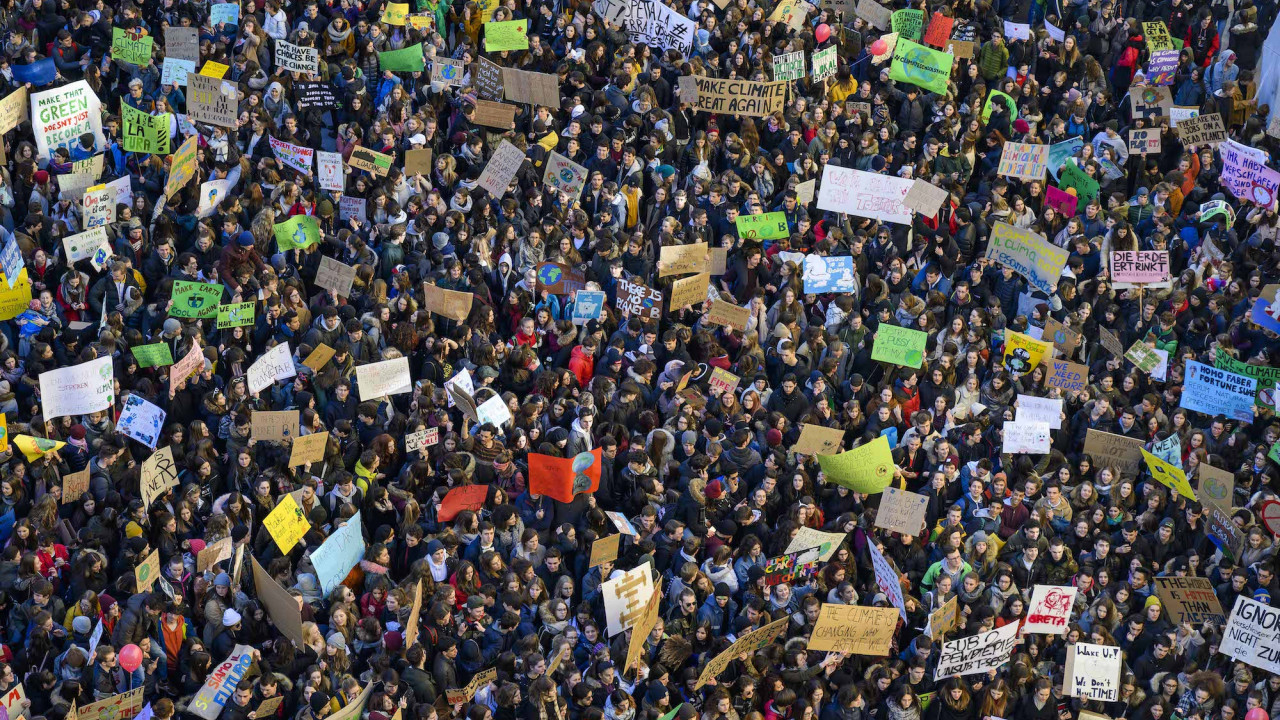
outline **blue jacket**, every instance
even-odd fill
[[[731,597],[722,608],[717,602],[716,595],[711,594],[704,602],[697,615],[698,623],[710,622],[712,635],[721,636],[732,630],[731,624],[732,620],[738,613],[738,605]]]

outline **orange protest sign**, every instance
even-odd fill
[[[595,492],[599,487],[601,472],[602,457],[600,448],[590,452],[580,453],[573,458],[559,458],[531,453],[528,457],[530,492],[547,496],[565,503],[571,502],[578,493]]]

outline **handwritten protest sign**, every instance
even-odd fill
[[[1049,242],[1042,236],[1029,230],[996,221],[985,257],[1012,269],[1026,279],[1035,288],[1050,295],[1054,292],[1069,252]]]
[[[881,502],[876,515],[874,526],[906,535],[919,536],[925,526],[926,513],[928,508],[928,497],[916,493],[889,486],[884,488]]]
[[[682,76],[679,80],[682,101],[686,101],[693,105],[694,109],[702,112],[757,117],[766,117],[783,109],[787,93],[787,83],[780,81],[767,83],[732,79],[718,79],[701,76]]]
[[[797,553],[814,547],[819,550],[818,558],[820,562],[827,562],[845,540],[847,534],[840,532],[825,532],[802,526],[796,533],[791,542],[783,552],[787,554]]]
[[[1042,180],[1047,172],[1049,145],[1013,142],[1011,141],[1004,144],[997,172],[999,175],[1018,178],[1030,181]]]
[[[991,631],[944,643],[935,669],[935,680],[958,676],[981,673],[1000,667],[1007,661],[1010,653],[1020,640],[1018,623],[1011,623]]]
[[[1143,129],[1130,129],[1128,137],[1128,149],[1131,154],[1159,154],[1161,150],[1161,134],[1159,128],[1145,128]]]
[[[1078,642],[1070,645],[1064,672],[1065,695],[1109,702],[1118,700],[1123,656],[1120,647],[1100,645],[1082,642]]]
[[[1153,578],[1159,598],[1171,622],[1176,625],[1185,622],[1194,625],[1199,625],[1206,622],[1221,623],[1225,620],[1225,614],[1214,589],[1213,583],[1208,578],[1198,577],[1161,576]]]
[[[801,428],[801,433],[797,441],[792,447],[793,452],[809,455],[825,454],[830,455],[840,451],[844,435],[844,431],[815,424],[804,424]]]
[[[291,495],[287,494],[282,496],[280,500],[275,507],[264,519],[264,524],[282,552],[287,554],[307,532],[311,526],[304,512]]]
[[[865,494],[881,493],[892,481],[895,468],[888,440],[885,436],[881,435],[870,442],[840,454],[818,453],[819,464],[829,481]],[[805,424],[806,429],[814,426]]]
[[[1183,143],[1187,145],[1205,145],[1216,146],[1225,141],[1227,137],[1222,118],[1219,113],[1208,113],[1180,121],[1177,126],[1177,132]]]
[[[1230,657],[1271,673],[1280,673],[1280,628],[1280,610],[1248,598],[1242,593],[1236,597],[1236,601],[1229,618],[1218,651]]]
[[[1253,421],[1257,381],[1253,378],[1219,369],[1194,361],[1186,361],[1185,376],[1181,407],[1212,416],[1220,414],[1248,423]]]
[[[929,334],[925,332],[883,323],[876,331],[872,353],[873,360],[895,364],[905,367],[918,368],[922,365]]]
[[[825,651],[874,656],[887,656],[898,625],[898,614],[895,608],[882,608],[824,603],[809,639],[808,649],[812,651]]]
[[[828,164],[824,168],[818,195],[818,209],[847,213],[852,215],[905,225],[909,225],[911,221],[910,209],[903,204],[903,200],[913,184],[912,180],[856,170]]]

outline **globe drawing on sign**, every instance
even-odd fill
[[[566,184],[573,184],[576,179],[576,175],[571,167],[566,166],[561,168],[559,173],[561,181]]]
[[[457,74],[457,69],[455,66],[447,64],[442,64],[441,76],[447,80],[450,80],[455,78]]]
[[[595,462],[595,456],[590,452],[583,452],[575,456],[572,463],[572,469],[575,474],[574,483],[572,489],[573,494],[589,491],[592,483],[591,478],[586,475],[586,471],[590,469]]]
[[[905,358],[907,367],[918,367],[922,361],[922,351],[915,349],[907,351]]]
[[[538,282],[544,285],[553,285],[561,281],[562,275],[562,271],[558,266],[551,264],[545,264],[538,270]]]
[[[1144,104],[1155,104],[1160,102],[1161,94],[1154,88],[1149,87],[1142,90],[1141,99]]]
[[[187,305],[190,309],[197,310],[201,309],[205,304],[205,300],[200,294],[192,294],[187,296]]]
[[[909,48],[902,53],[901,60],[898,64],[899,71],[903,73],[908,81],[919,85],[926,86],[932,81],[933,77],[928,70],[931,66],[932,59],[925,48]]]
[[[1227,496],[1227,487],[1215,479],[1209,477],[1205,477],[1202,482],[1202,489],[1205,494],[1212,499],[1217,500],[1224,500]]]

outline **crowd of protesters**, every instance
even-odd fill
[[[237,25],[210,25],[208,4],[186,0],[3,0],[0,94],[15,93],[14,69],[53,57],[57,79],[32,93],[84,79],[102,101],[104,134],[40,158],[29,121],[3,134],[0,226],[18,242],[32,287],[30,313],[3,323],[0,398],[9,433],[65,442],[58,450],[25,454],[10,442],[0,479],[0,690],[25,689],[7,713],[51,720],[141,686],[153,717],[197,719],[189,703],[237,644],[256,649],[216,720],[255,720],[264,701],[279,696],[274,719],[321,720],[367,694],[366,720],[876,720],[1074,720],[1084,709],[1118,720],[1263,720],[1280,710],[1280,676],[1218,654],[1223,622],[1174,623],[1153,588],[1158,575],[1207,577],[1227,614],[1238,596],[1280,604],[1275,539],[1258,514],[1280,477],[1275,410],[1260,400],[1251,423],[1181,408],[1185,361],[1280,365],[1279,337],[1251,321],[1252,302],[1280,276],[1277,211],[1222,188],[1219,150],[1184,144],[1168,116],[1134,120],[1130,93],[1147,82],[1146,22],[1161,21],[1181,46],[1172,104],[1220,114],[1230,139],[1275,155],[1267,106],[1254,100],[1262,43],[1277,14],[1274,0],[913,2],[975,30],[972,58],[957,58],[945,96],[897,81],[868,52],[882,34],[848,4],[806,6],[803,23],[768,22],[773,5],[752,0],[674,5],[698,25],[689,51],[640,45],[581,0],[410,0],[425,23],[386,25],[381,0],[246,0]],[[198,133],[198,177],[165,198],[170,159],[122,149],[120,103],[150,113],[186,113],[185,87],[161,82],[165,27],[199,28],[200,63],[221,62],[238,94],[238,128],[173,121],[173,146]],[[845,450],[887,433],[895,439],[893,485],[928,497],[925,527],[909,536],[875,527],[881,494],[863,495],[825,477],[815,457],[791,451],[806,423],[842,429]],[[1159,483],[1084,452],[1089,429],[1156,444],[1174,434],[1192,487],[1205,464],[1234,473],[1233,520],[1246,540],[1233,549],[1207,531],[1206,508]],[[825,164],[929,181],[949,194],[936,215],[898,224],[821,210],[795,187],[821,177]],[[708,295],[749,309],[744,329],[709,322],[710,301],[639,318],[615,309],[620,279],[671,292],[658,266],[660,248],[697,242],[728,251]],[[839,46],[836,75],[791,81],[783,111],[756,118],[699,112],[676,90],[683,75],[770,81],[774,55]],[[1076,587],[1071,626],[1063,635],[1027,634],[1002,667],[982,674],[934,678],[942,642],[1022,621],[1034,586]],[[867,556],[874,543],[899,572],[905,614],[887,656],[810,652],[805,644],[824,603],[890,606]],[[996,175],[1004,142],[1056,143],[1080,136],[1084,146],[1069,160],[1101,183],[1099,195],[1068,218],[1045,204],[1048,183]],[[68,263],[62,239],[86,230],[78,194],[59,189],[76,160],[103,156],[102,182],[129,176],[133,198],[107,227],[112,258]],[[478,60],[557,76],[558,106],[518,105],[509,132],[477,124],[473,64]],[[659,618],[635,666],[625,667],[630,631],[609,635],[601,588],[611,575],[645,565],[663,590]],[[1069,357],[1090,371],[1081,391],[1046,388],[1044,368],[1010,374],[1001,361],[1008,332],[1037,333],[1051,318],[1080,336]],[[82,416],[43,417],[40,374],[109,355],[115,361],[116,406]],[[984,257],[995,222],[1031,230],[1071,253],[1051,295]],[[153,451],[115,428],[131,393],[168,413],[158,447],[172,450],[180,483],[144,506],[139,473]],[[1076,640],[1123,648],[1120,698],[1107,704],[1063,695],[1064,658]],[[349,156],[362,146],[395,158],[384,177],[346,166],[345,193],[327,190],[274,155],[269,138]],[[600,449],[600,487],[564,503],[530,490],[529,453],[569,458]],[[1065,401],[1049,454],[1006,454],[1000,436],[1020,393]],[[255,324],[234,328],[170,316],[174,283],[185,279],[224,285],[223,303],[255,302]],[[802,527],[845,534],[845,542],[811,577],[769,586],[764,570]],[[296,409],[303,434],[330,433],[322,461],[290,467],[290,445],[252,438],[253,413]],[[339,587],[325,593],[309,556],[359,511],[366,552]],[[1115,289],[1104,258],[1109,249],[1169,250],[1172,278],[1161,287]],[[549,261],[578,272],[609,299],[599,320],[573,323],[574,298],[539,285],[537,267]],[[789,252],[853,257],[857,287],[847,294],[806,293],[802,267]],[[253,559],[300,603],[305,644],[286,639],[254,586]],[[930,337],[919,369],[871,360],[881,324],[924,330]],[[744,633],[789,617],[781,636],[699,687],[700,669]],[[412,389],[375,400],[360,395],[358,366],[407,356]],[[513,418],[499,426],[473,421],[444,389],[461,371],[470,375],[477,404],[500,394]],[[297,377],[249,393],[246,368],[275,345],[288,344]],[[291,492],[311,528],[284,554],[262,521]],[[527,158],[501,197],[476,185],[488,159],[504,139]],[[1169,353],[1162,381],[1100,344],[1100,329]],[[198,345],[205,364],[174,387],[167,367],[141,367],[131,348],[158,343],[179,360]],[[586,167],[590,176],[579,198],[546,187],[542,175],[552,150]],[[528,51],[484,52],[484,22],[527,18]],[[282,251],[271,228],[300,213],[319,219],[321,243]],[[156,38],[152,63],[135,65],[110,58],[113,29]],[[739,237],[737,217],[782,211],[790,236],[762,242]],[[426,285],[472,294],[466,323],[426,309]],[[439,507],[451,488],[487,485],[484,506],[441,521]],[[276,69],[278,42],[319,49],[316,75]],[[616,560],[589,567],[593,542],[618,533],[606,510],[632,521]],[[322,256],[357,268],[348,296],[315,284]],[[380,71],[379,52],[423,45],[425,72]],[[1117,138],[1140,126],[1159,127],[1160,152],[1132,156]],[[298,110],[294,83],[326,82],[340,103]],[[236,189],[210,213],[197,212],[201,182],[232,177]],[[947,633],[925,633],[929,614],[955,597],[959,622]],[[158,550],[161,581],[139,593],[134,568]],[[227,537],[235,555],[197,573],[197,555]],[[437,57],[464,63],[461,85],[430,80]],[[446,699],[490,667],[498,672],[461,703]],[[407,174],[406,154],[431,149],[430,173]],[[89,490],[62,498],[65,477],[88,469]],[[981,114],[992,89],[1014,97],[1017,107]],[[343,194],[366,201],[366,217],[340,218]],[[433,427],[438,443],[409,452],[406,437]],[[730,393],[710,386],[717,367],[741,378]],[[1200,205],[1223,199],[1234,212],[1202,221]],[[1029,41],[1004,37],[1006,19],[1031,24]],[[422,588],[416,638],[405,639],[416,588]],[[302,364],[322,344],[336,352],[319,370]]]

